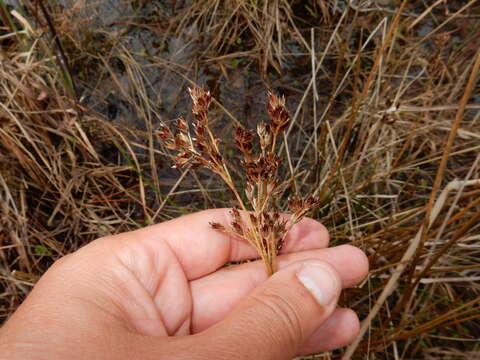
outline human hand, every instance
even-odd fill
[[[346,345],[354,339],[359,329],[358,319],[352,310],[335,308],[341,289],[354,285],[367,275],[368,265],[365,255],[359,249],[345,245],[327,249],[328,233],[322,225],[312,219],[304,219],[289,232],[279,263],[279,271],[268,279],[260,260],[223,268],[226,263],[254,258],[256,254],[247,243],[227,236],[208,227],[209,220],[228,225],[228,209],[216,209],[185,216],[135,231],[99,239],[56,262],[42,277],[24,302],[0,330],[0,354],[7,359],[269,359],[288,359],[297,355],[329,350]]]

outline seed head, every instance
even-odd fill
[[[253,147],[253,136],[251,132],[240,126],[236,128],[235,133],[235,141],[236,145],[241,152],[242,152],[244,156],[248,158],[251,155]]]
[[[197,121],[202,123],[206,126],[208,123],[208,109],[211,103],[211,96],[210,92],[205,90],[201,88],[189,88],[188,90],[193,103],[192,107],[192,111]]]
[[[220,139],[213,134],[209,125],[208,110],[212,100],[210,92],[200,88],[194,88],[188,90],[193,102],[192,109],[194,117],[191,131],[186,121],[182,116],[175,121],[175,132],[164,126],[159,127],[156,134],[166,147],[176,153],[173,157],[175,167],[179,168],[189,166],[193,169],[206,168],[218,174],[233,193],[242,209],[248,211],[248,206],[252,210],[245,221],[237,208],[230,209],[230,224],[226,226],[213,221],[209,224],[213,229],[236,235],[246,240],[257,250],[264,261],[266,270],[269,275],[276,271],[276,262],[275,258],[284,245],[286,235],[293,225],[302,219],[319,200],[310,195],[305,198],[292,197],[288,203],[292,216],[287,219],[281,218],[275,205],[276,198],[280,197],[289,185],[288,181],[280,182],[278,178],[280,159],[276,152],[278,136],[288,125],[290,117],[285,106],[285,98],[268,93],[267,113],[270,119],[268,123],[260,123],[257,128],[259,151],[254,151],[254,133],[240,126],[235,129],[235,143],[242,156],[241,164],[245,172],[245,192],[247,203],[240,196],[230,173],[228,165],[220,152]]]
[[[270,124],[273,132],[278,133],[284,130],[289,123],[290,117],[288,112],[285,106],[285,97],[279,97],[270,92],[269,91],[268,96],[267,111],[270,118]]]

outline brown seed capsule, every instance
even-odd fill
[[[177,133],[175,136],[175,144],[178,150],[179,149],[183,149],[189,147],[189,141],[187,136],[183,133]]]
[[[212,229],[221,231],[225,231],[226,230],[225,227],[221,224],[217,222],[209,222],[209,226],[210,225]]]
[[[251,182],[247,182],[245,190],[245,194],[248,200],[251,202],[253,198],[254,194],[254,187]]]
[[[160,126],[156,132],[156,134],[160,139],[164,140],[173,138],[173,135],[169,128],[163,125],[161,126]]]
[[[271,129],[269,125],[262,122],[257,125],[257,133],[259,138],[260,146],[261,150],[263,151],[271,145],[272,137],[271,133]]]
[[[237,234],[242,235],[243,235],[243,229],[241,225],[239,225],[241,224],[235,221],[232,221],[231,225],[233,229],[234,229]]]
[[[189,159],[185,158],[176,157],[174,160],[175,164],[174,164],[173,168],[181,168],[187,164],[188,162],[189,164]]]
[[[241,222],[241,218],[239,210],[236,208],[232,208],[230,211],[230,213],[234,220],[238,222]]]
[[[179,117],[177,120],[176,125],[178,130],[184,133],[187,133],[188,131],[188,126],[186,121],[183,117]]]
[[[237,127],[235,131],[235,141],[236,145],[243,154],[247,157],[249,157],[252,151],[253,145],[252,140],[253,142],[253,136],[251,132],[241,127]]]
[[[194,129],[196,136],[200,138],[200,137],[204,137],[206,132],[205,126],[197,121],[197,122],[194,123]]]
[[[206,153],[208,148],[205,142],[204,141],[200,141],[196,138],[195,137],[194,142],[196,147],[198,151],[202,153]]]
[[[296,197],[290,197],[288,200],[288,206],[289,210],[293,213],[295,213],[302,209],[302,203],[300,199]]]

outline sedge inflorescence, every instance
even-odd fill
[[[267,274],[271,276],[277,269],[277,256],[284,245],[288,231],[306,215],[319,201],[311,194],[304,199],[294,195],[287,200],[291,216],[281,216],[277,209],[275,200],[282,196],[288,190],[289,181],[280,181],[278,171],[281,161],[278,152],[278,139],[290,122],[290,116],[285,106],[285,98],[269,93],[267,107],[269,123],[258,123],[256,134],[240,125],[235,128],[235,143],[242,156],[241,167],[244,171],[245,201],[240,194],[230,172],[230,164],[227,163],[220,150],[220,139],[214,135],[209,124],[208,110],[212,101],[210,92],[200,88],[188,89],[193,102],[192,111],[194,116],[193,131],[188,125],[187,121],[181,117],[175,123],[175,132],[166,126],[162,126],[157,130],[157,135],[167,148],[174,151],[174,167],[179,168],[189,166],[194,169],[206,168],[217,174],[233,193],[238,204],[238,208],[234,208],[230,211],[231,221],[228,226],[215,222],[210,223],[212,228],[248,242],[253,246],[264,263]]]

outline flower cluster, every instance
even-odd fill
[[[209,126],[208,109],[211,103],[211,92],[198,88],[189,90],[193,102],[192,111],[195,118],[193,125],[193,132],[190,132],[187,122],[182,118],[177,119],[175,135],[167,126],[161,126],[157,133],[168,149],[175,151],[174,166],[180,168],[188,165],[195,169],[206,168],[218,174],[233,193],[243,214],[236,208],[231,209],[231,226],[225,226],[219,223],[211,223],[212,228],[227,233],[250,243],[257,251],[264,263],[268,275],[273,274],[277,268],[276,257],[284,245],[286,236],[291,227],[302,219],[319,202],[312,195],[304,199],[290,197],[288,204],[291,216],[287,217],[281,216],[277,210],[275,200],[285,192],[287,182],[279,183],[278,172],[281,161],[276,151],[278,137],[289,125],[290,117],[285,105],[285,98],[268,93],[267,112],[269,116],[269,123],[261,123],[257,126],[258,150],[254,151],[255,134],[239,125],[235,131],[235,143],[242,156],[241,166],[245,173],[245,194],[247,202],[243,201],[231,177],[228,165],[221,154],[219,148],[220,140],[214,136]]]

